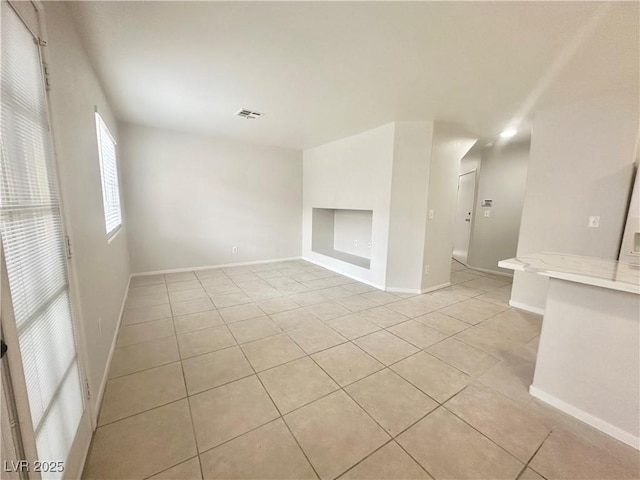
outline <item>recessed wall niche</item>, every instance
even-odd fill
[[[370,269],[372,229],[372,210],[312,208],[312,251],[366,269]]]

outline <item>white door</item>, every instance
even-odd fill
[[[454,240],[453,257],[466,265],[468,254],[471,233],[472,215],[474,203],[476,178],[476,169],[459,176],[458,192],[455,221]]]
[[[1,99],[0,126],[1,132],[0,183],[0,237],[4,264],[2,270],[2,332],[9,349],[9,365],[26,459],[30,461],[28,477],[58,478],[77,476],[92,431],[87,409],[82,370],[78,355],[72,309],[63,225],[49,122],[47,99],[40,48],[39,22],[34,24],[28,16],[20,14],[5,0],[1,7]],[[23,10],[27,1],[18,7]]]

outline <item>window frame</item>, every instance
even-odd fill
[[[103,210],[107,240],[110,242],[119,232],[123,226],[123,220],[118,161],[117,142],[108,126],[96,108],[95,113],[96,136],[98,152],[101,181],[103,205]],[[107,194],[106,186],[105,163],[103,155],[103,141],[108,141],[112,143],[114,153],[113,164],[113,169],[115,173],[115,192],[117,200],[118,224],[109,229],[108,219],[111,206]],[[103,132],[106,132],[107,138],[103,140]]]

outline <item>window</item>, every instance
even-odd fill
[[[106,230],[108,237],[112,236],[122,224],[119,188],[116,155],[116,143],[111,133],[106,125],[100,115],[96,111],[96,125],[99,156],[101,172],[103,196]]]

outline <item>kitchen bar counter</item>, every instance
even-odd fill
[[[612,260],[555,253],[538,253],[500,261],[498,265],[500,267],[517,271],[522,271],[535,273],[549,277],[631,293],[640,294],[640,267]]]
[[[501,261],[498,265],[504,268],[550,277],[533,382],[530,388],[531,395],[638,449],[640,445],[640,271],[637,266],[610,260],[553,253],[539,253]]]

